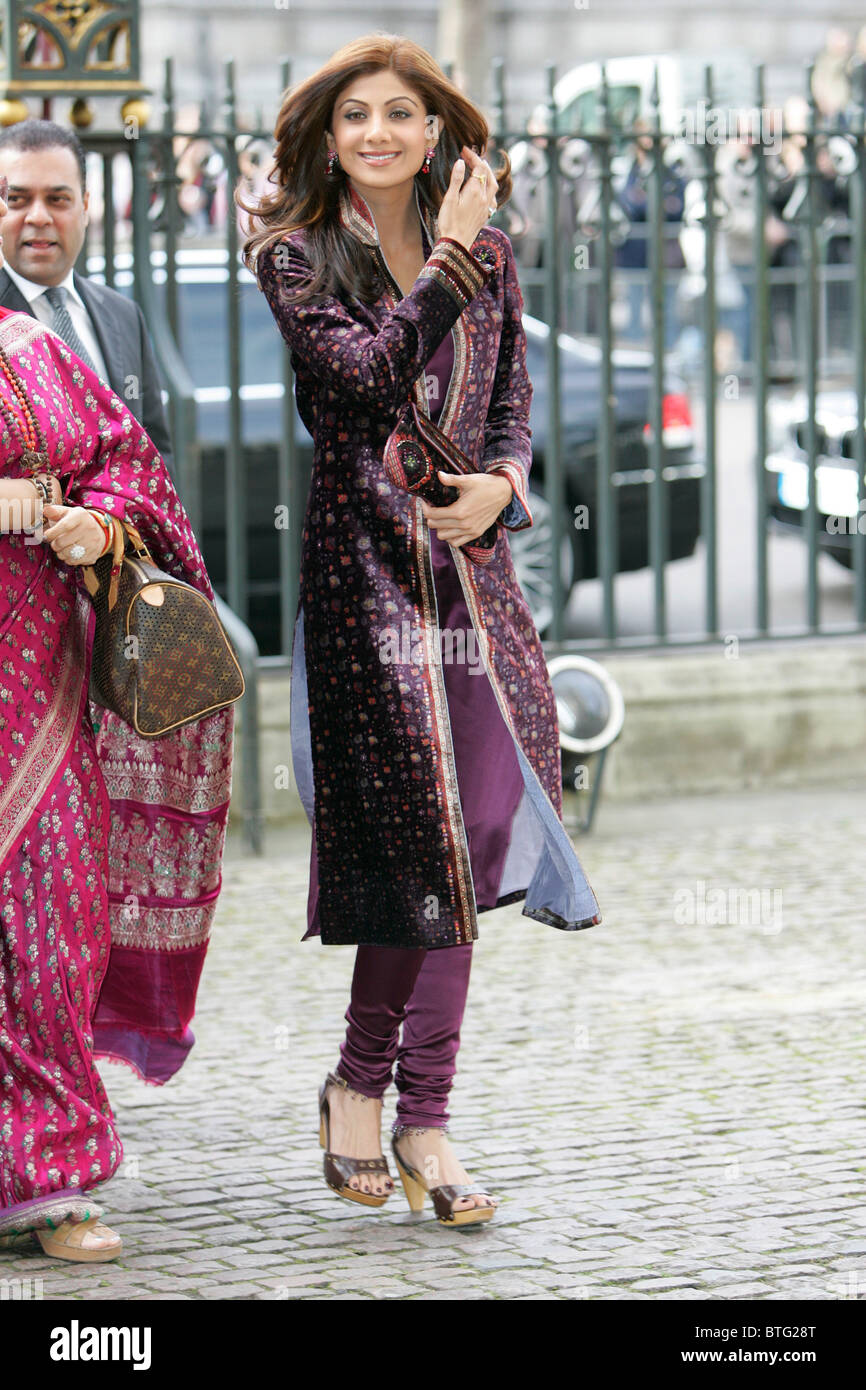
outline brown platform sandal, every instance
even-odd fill
[[[421,1174],[401,1157],[397,1147],[397,1140],[405,1134],[427,1132],[423,1128],[404,1126],[393,1132],[391,1143],[392,1150],[410,1208],[414,1212],[420,1212],[423,1208],[425,1195],[430,1194],[438,1221],[447,1225],[477,1224],[488,1221],[493,1217],[498,1199],[492,1205],[478,1206],[454,1210],[454,1202],[460,1198],[477,1195],[489,1195],[484,1187],[471,1184],[445,1184],[428,1189]]]
[[[382,1155],[376,1158],[365,1159],[333,1154],[330,1150],[330,1110],[326,1091],[330,1085],[338,1085],[363,1100],[371,1099],[349,1087],[343,1078],[330,1072],[319,1091],[319,1109],[320,1117],[319,1142],[326,1150],[324,1158],[324,1175],[328,1186],[340,1196],[364,1205],[380,1207],[387,1201],[394,1189],[386,1158]],[[363,1173],[370,1174],[382,1173],[391,1181],[391,1189],[384,1193],[366,1192],[348,1186],[349,1178]]]

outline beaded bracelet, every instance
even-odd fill
[[[46,482],[45,475],[39,474],[35,475],[31,475],[28,480],[36,487],[37,496],[42,500],[43,504],[51,504],[51,489],[50,484]]]

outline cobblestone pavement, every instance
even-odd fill
[[[27,1279],[49,1299],[526,1299],[832,1300],[866,1292],[862,793],[806,790],[629,807],[603,806],[597,830],[578,846],[606,917],[603,925],[569,936],[521,916],[519,904],[482,916],[452,1107],[452,1137],[467,1168],[503,1198],[491,1225],[449,1232],[426,1211],[412,1218],[400,1187],[381,1211],[343,1202],[325,1188],[317,1138],[316,1087],[337,1059],[354,950],[303,943],[309,837],[305,824],[269,833],[266,858],[246,858],[239,840],[230,843],[216,928],[200,991],[196,1046],[181,1074],[167,1088],[148,1088],[116,1063],[102,1068],[126,1144],[124,1166],[98,1197],[127,1243],[121,1260],[102,1266],[57,1265],[38,1253],[0,1253],[0,1294]],[[393,1089],[386,1099],[383,1135],[393,1116]]]

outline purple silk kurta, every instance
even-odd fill
[[[295,779],[314,833],[307,937],[319,933],[323,943],[437,948],[476,940],[478,912],[524,899],[523,915],[570,932],[601,921],[598,904],[561,821],[562,779],[556,706],[542,646],[516,576],[506,531],[529,526],[530,400],[520,289],[510,240],[499,229],[484,227],[470,250],[439,233],[435,210],[415,191],[427,261],[405,296],[387,270],[371,208],[348,181],[340,190],[337,213],[344,228],[366,246],[384,278],[379,296],[370,303],[349,294],[325,294],[298,305],[295,297],[312,275],[306,231],[289,232],[259,253],[256,274],[291,353],[298,410],[314,441],[313,470],[303,529],[300,586],[292,649],[291,738]],[[479,565],[437,538],[418,499],[392,483],[383,469],[383,449],[402,403],[412,396],[479,469],[507,475],[513,490],[490,563]],[[473,644],[450,660],[445,629]]]

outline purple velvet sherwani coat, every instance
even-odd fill
[[[525,899],[523,915],[568,931],[601,921],[598,905],[562,824],[561,760],[556,709],[541,643],[515,574],[507,531],[529,526],[530,399],[521,295],[510,241],[500,229],[483,228],[470,251],[438,233],[437,218],[415,190],[427,260],[411,291],[403,297],[382,255],[374,215],[353,185],[341,190],[339,216],[344,226],[370,249],[387,286],[372,306],[350,295],[321,296],[296,308],[290,299],[311,275],[303,230],[291,233],[259,255],[256,274],[291,353],[299,412],[314,441],[314,465],[303,530],[300,590],[292,653],[291,738],[295,776],[312,828],[317,885],[311,884],[308,936],[320,933],[322,942],[434,948],[470,942],[478,937],[478,913],[456,769],[431,558],[431,534],[419,500],[392,484],[382,468],[383,447],[409,393],[429,413],[427,365],[448,332],[453,340],[453,369],[438,423],[480,469],[505,473],[514,496],[502,513],[493,562],[480,567],[450,546],[478,647],[479,681],[489,680],[524,787],[511,827],[495,907]],[[479,774],[483,776],[485,727],[477,728]]]

